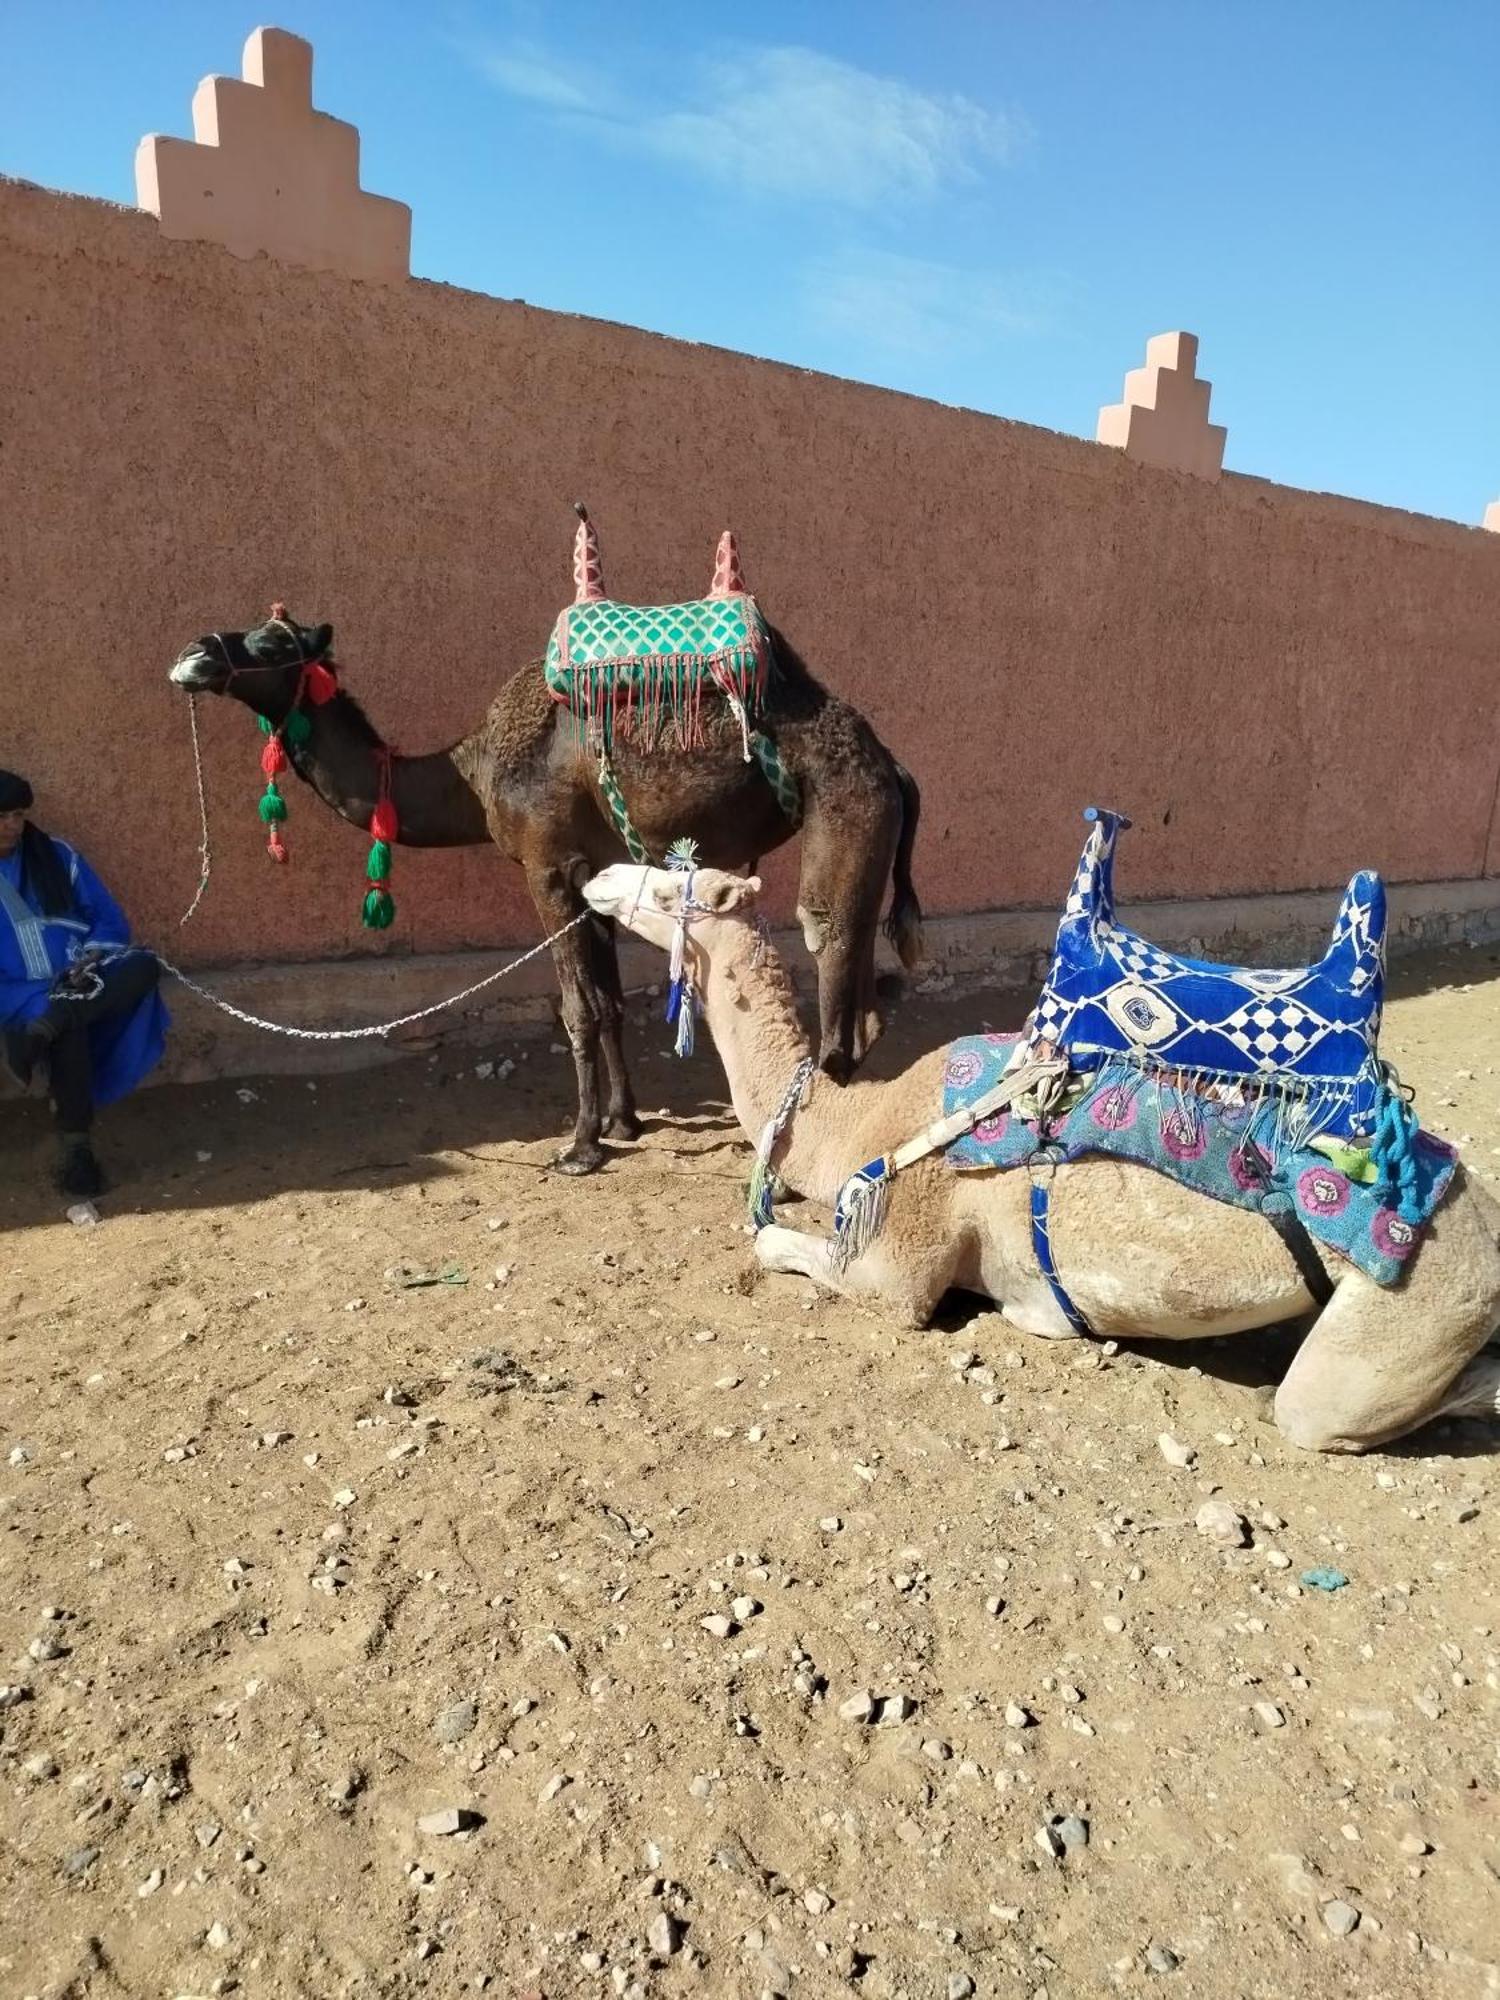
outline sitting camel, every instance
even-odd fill
[[[788,1189],[832,1207],[859,1164],[894,1151],[942,1116],[946,1050],[931,1051],[891,1082],[862,1081],[836,1092],[812,1068],[789,974],[751,920],[759,882],[706,869],[692,875],[617,863],[585,886],[590,905],[663,949],[678,938],[727,1074],[736,1116]],[[1310,1449],[1359,1452],[1440,1416],[1500,1415],[1500,1360],[1473,1359],[1500,1324],[1500,1209],[1460,1168],[1400,1286],[1384,1288],[1339,1256],[1321,1252],[1334,1289],[1276,1394],[1276,1421],[1291,1441]],[[1225,1205],[1130,1160],[1086,1158],[1055,1166],[1051,1249],[1074,1304],[1099,1337],[1194,1339],[1270,1326],[1306,1314],[1313,1303],[1295,1259],[1265,1216]],[[950,1286],[990,1296],[1010,1326],[1048,1339],[1077,1336],[1033,1254],[1029,1176],[1024,1170],[959,1172],[931,1153],[892,1179],[884,1225],[868,1246],[843,1264],[833,1239],[772,1225],[759,1229],[756,1256],[767,1269],[798,1274],[852,1298],[878,1302],[909,1326],[925,1326]],[[774,1156],[763,1137],[788,1110]]]
[[[825,692],[783,637],[768,628],[772,657],[759,723],[801,797],[784,802],[757,763],[745,761],[740,725],[726,701],[704,702],[697,739],[690,748],[666,750],[621,736],[612,745],[613,773],[646,851],[660,853],[680,833],[691,837],[710,861],[726,869],[749,867],[801,830],[803,845],[797,914],[818,967],[821,1070],[843,1083],[879,1034],[874,947],[885,883],[894,882],[887,933],[906,967],[921,955],[921,913],[910,874],[921,799],[915,782],[851,705]],[[285,735],[285,754],[295,772],[340,816],[365,829],[383,797],[395,808],[401,844],[429,847],[493,844],[523,866],[537,911],[549,932],[559,932],[585,910],[580,884],[625,849],[594,757],[568,711],[551,696],[540,665],[524,668],[501,688],[480,726],[452,747],[411,757],[389,749],[354,699],[331,682],[333,628],[275,616],[254,630],[212,632],[190,643],[169,672],[174,685],[193,693],[229,694],[281,733],[296,707],[304,728]],[[573,1141],[555,1163],[564,1172],[587,1174],[604,1163],[600,1137],[635,1138],[640,1129],[621,1039],[624,1005],[612,926],[591,922],[558,938],[552,949],[577,1073],[579,1106]],[[601,1039],[609,1094],[601,1117],[598,1068]],[[326,675],[309,701],[306,678],[313,670]]]

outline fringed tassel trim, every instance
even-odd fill
[[[830,1261],[835,1269],[841,1272],[868,1249],[883,1228],[894,1169],[889,1155],[873,1160],[848,1178],[836,1202]]]
[[[1383,1102],[1370,1152],[1377,1196],[1389,1206],[1395,1206],[1401,1221],[1417,1227],[1423,1219],[1418,1194],[1418,1168],[1415,1151],[1419,1128],[1417,1117],[1394,1071],[1388,1069]]]
[[[710,655],[684,653],[577,662],[566,660],[548,679],[553,698],[568,705],[578,732],[594,750],[608,749],[615,740],[653,742],[665,735],[684,751],[702,746],[704,739],[702,704],[705,685],[712,683],[725,696],[740,727],[743,747],[748,751],[749,734],[761,708],[766,678],[762,660],[753,648],[737,648]]]
[[[675,1023],[676,1029],[674,1052],[680,1058],[691,1057],[695,1046],[695,1020],[698,1009],[697,997],[691,978],[686,976],[673,978],[669,991],[664,1017],[669,1025]]]

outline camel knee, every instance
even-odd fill
[[[591,996],[581,993],[565,993],[562,997],[559,1010],[564,1029],[575,1057],[592,1059],[598,1046],[601,1025],[598,1008]]]
[[[1355,1454],[1366,1450],[1383,1440],[1377,1435],[1357,1436],[1349,1424],[1340,1422],[1337,1413],[1322,1412],[1293,1398],[1284,1399],[1279,1393],[1274,1404],[1275,1421],[1282,1436],[1299,1448],[1311,1452]]]

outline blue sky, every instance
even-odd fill
[[[79,192],[133,202],[133,148],[145,130],[190,134],[189,97],[201,74],[237,71],[244,35],[266,17],[315,43],[315,101],[361,127],[365,186],[411,203],[418,275],[773,357],[1088,436],[1153,331],[1194,330],[1234,469],[1476,523],[1500,486],[1500,7],[1491,0],[837,0],[727,8],[644,0],[286,0],[286,11],[259,17],[226,0],[0,0],[0,171]]]

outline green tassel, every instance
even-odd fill
[[[390,846],[385,841],[377,840],[372,845],[367,862],[367,878],[374,883],[383,882],[389,877],[392,859]]]
[[[366,893],[362,910],[362,922],[365,928],[380,930],[390,927],[395,915],[395,904],[387,889],[373,888]]]
[[[286,804],[273,780],[268,782],[266,790],[259,800],[258,810],[261,822],[268,825],[285,821],[288,817]]]
[[[289,713],[283,726],[283,734],[287,742],[296,747],[306,744],[312,732],[311,718],[302,710],[294,709]]]

